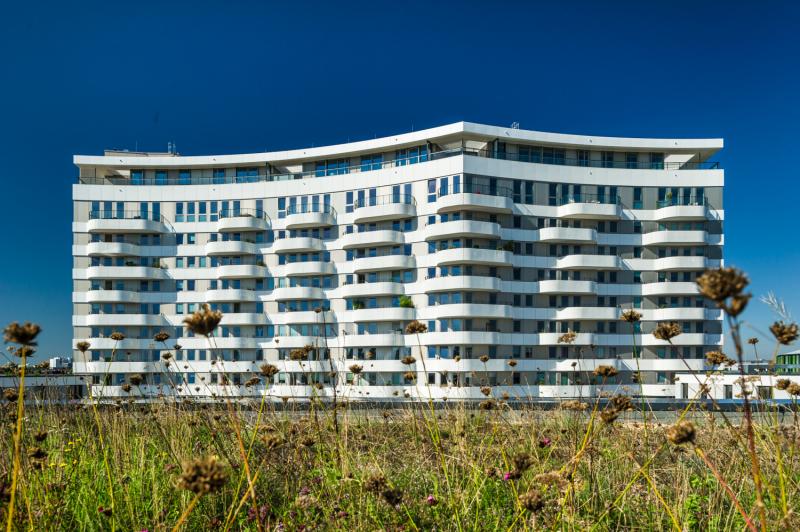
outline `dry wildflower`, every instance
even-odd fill
[[[652,334],[657,339],[666,341],[672,344],[671,340],[681,334],[681,329],[678,323],[674,322],[662,322],[656,327]]]
[[[573,344],[577,337],[577,335],[574,331],[568,330],[567,332],[561,335],[558,339],[558,343]]]
[[[595,368],[594,373],[596,376],[606,378],[614,377],[618,374],[618,370],[614,367],[609,365],[600,365]]]
[[[788,379],[783,378],[785,379],[777,379],[775,387],[779,390],[785,390],[791,385],[791,381]]]
[[[172,357],[172,353],[170,352],[163,352],[161,356],[163,360],[168,360]]]
[[[28,455],[31,459],[39,461],[45,460],[49,454],[40,447],[36,446],[38,447],[33,447],[28,450]]]
[[[253,376],[245,382],[245,387],[250,388],[250,387],[258,385],[260,382],[260,378],[256,376]]]
[[[90,343],[86,341],[81,341],[76,344],[76,349],[82,353],[84,353],[89,350],[90,346]]]
[[[127,383],[125,383],[121,385],[121,389],[125,392],[128,393],[130,392],[132,388],[131,384]]]
[[[479,408],[482,410],[486,410],[487,411],[492,410],[495,408],[496,404],[494,400],[489,399],[484,401],[483,401],[479,404]]]
[[[716,302],[720,308],[724,308],[726,300],[740,295],[745,288],[749,284],[749,280],[743,272],[731,267],[712,270],[708,270],[696,280],[700,293],[707,298]]]
[[[129,377],[129,381],[132,385],[137,386],[141,385],[144,379],[143,379],[142,375],[138,374],[134,374]]]
[[[408,371],[403,374],[404,379],[408,381],[412,381],[416,379],[416,373],[411,371]]]
[[[460,362],[461,358],[461,356],[459,355],[457,355],[453,357],[453,359],[456,363]]]
[[[554,487],[560,489],[564,489],[568,483],[562,474],[558,471],[551,471],[549,472],[539,474],[534,477],[534,482],[545,487]]]
[[[487,386],[484,386],[480,388],[480,391],[483,395],[489,397],[487,396],[491,395],[491,387]]]
[[[379,473],[372,473],[364,482],[364,488],[368,491],[376,494],[380,494],[383,491],[389,487],[388,482],[385,477],[385,476]]]
[[[21,358],[32,357],[35,351],[31,346],[26,345],[22,345],[17,348],[9,351],[16,356]]]
[[[414,320],[408,324],[405,329],[405,334],[416,334],[423,333],[427,332],[427,326],[417,320]]]
[[[350,372],[356,375],[360,374],[362,372],[363,368],[362,366],[357,364],[354,364],[350,366],[349,367]]]
[[[308,352],[303,348],[295,349],[290,352],[290,359],[294,361],[303,361],[307,360],[308,356]]]
[[[18,391],[15,389],[11,388],[7,388],[3,390],[3,395],[4,399],[10,402],[14,402],[17,401],[18,397]]]
[[[582,411],[586,410],[589,406],[588,403],[575,400],[568,400],[561,403],[561,408],[565,410]]]
[[[544,505],[544,499],[539,491],[535,489],[530,489],[530,490],[519,496],[519,502],[521,506],[529,512],[534,513],[542,509]]]
[[[483,355],[479,357],[480,362],[484,363],[484,364],[488,362],[489,360],[489,359],[488,355]]]
[[[787,393],[794,396],[800,396],[800,384],[792,382],[786,389]]]
[[[621,320],[629,323],[633,323],[641,321],[642,314],[638,312],[633,309],[629,309],[622,312],[621,316]]]
[[[174,350],[176,351],[180,351],[182,348],[183,347],[179,344],[175,344],[173,347]]]
[[[747,343],[751,345],[756,345],[758,342],[759,344],[759,339],[756,337],[752,337],[747,340]]]
[[[680,421],[667,429],[666,434],[667,439],[672,443],[676,445],[680,445],[686,443],[693,443],[695,439],[696,433],[694,424],[689,421]]]
[[[279,369],[275,366],[271,364],[264,364],[260,366],[260,370],[263,375],[269,378],[273,377],[275,375],[279,372]]]
[[[121,341],[125,339],[125,335],[123,333],[116,331],[115,331],[111,333],[110,338],[115,341],[117,342]]]
[[[46,440],[48,436],[48,431],[44,430],[36,433],[35,433],[33,437],[35,441],[40,443],[45,441]]]
[[[415,363],[416,362],[416,358],[410,355],[404,357],[401,361],[404,365],[410,365]]]
[[[36,346],[36,336],[40,333],[41,329],[39,325],[28,322],[21,326],[18,322],[13,322],[4,329],[4,341],[7,343],[14,343],[26,346]]]
[[[633,410],[633,405],[631,400],[629,396],[623,395],[616,395],[609,400],[608,405],[611,408],[618,411]]]
[[[199,495],[206,494],[221,489],[226,483],[228,478],[223,466],[219,464],[215,456],[209,456],[204,459],[187,462],[183,464],[183,472],[178,480],[178,487],[184,489],[191,491]]]
[[[518,363],[517,361],[512,359],[508,361],[508,365],[513,368],[514,367],[516,367]]]
[[[170,338],[170,336],[167,332],[163,331],[160,332],[154,335],[154,341],[163,343],[164,342]]]
[[[723,353],[720,351],[711,351],[706,353],[706,359],[709,365],[731,365],[735,364],[735,361],[729,358]]]
[[[603,410],[600,414],[601,419],[607,424],[611,424],[617,419],[619,415],[619,411],[612,409],[606,409],[608,410]]]
[[[222,318],[222,313],[219,311],[212,311],[208,304],[204,304],[190,316],[184,319],[183,322],[188,330],[192,331],[195,334],[207,337],[211,335],[218,325]]]
[[[798,337],[798,325],[795,323],[790,323],[786,324],[782,321],[777,321],[770,326],[770,330],[773,335],[780,345],[789,345],[795,341]]]

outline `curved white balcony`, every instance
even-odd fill
[[[220,323],[225,326],[254,325],[263,325],[267,323],[266,315],[262,313],[255,313],[240,312],[236,313],[225,313]]]
[[[236,232],[259,231],[264,231],[268,229],[270,225],[268,220],[263,213],[247,212],[241,211],[232,211],[225,213],[220,213],[216,225],[217,232]]]
[[[406,346],[406,335],[399,332],[390,332],[392,333],[370,334],[351,334],[341,335],[336,339],[329,341],[329,346],[344,347],[368,347]]]
[[[387,321],[395,322],[399,321],[404,322],[414,320],[416,315],[416,308],[391,307],[389,308],[367,308],[349,311],[348,315],[341,321],[364,322]]]
[[[289,230],[309,228],[316,228],[327,227],[335,225],[335,218],[332,212],[321,212],[307,211],[309,212],[297,211],[299,212],[287,214],[285,220],[285,228]]]
[[[538,282],[538,293],[543,294],[593,294],[597,293],[597,287],[595,281],[575,280],[543,280]]]
[[[256,244],[244,241],[217,241],[206,243],[204,249],[206,255],[211,256],[237,255],[254,254],[260,254]]]
[[[357,258],[353,260],[353,271],[357,273],[362,273],[385,270],[402,270],[416,268],[416,262],[414,256],[400,255],[384,255],[386,256],[368,257]]]
[[[268,273],[266,267],[258,265],[244,264],[238,265],[222,265],[217,267],[217,279],[251,279],[265,278]]]
[[[86,228],[87,232],[92,233],[133,233],[144,234],[165,233],[170,232],[169,228],[164,222],[140,218],[112,218],[93,218],[87,221]]]
[[[653,219],[657,221],[678,220],[706,220],[708,211],[706,205],[669,205],[655,209]]]
[[[377,296],[398,295],[404,294],[404,286],[402,283],[385,281],[387,282],[360,283],[358,284],[346,284],[339,287],[339,297],[345,298]]]
[[[363,206],[356,205],[353,214],[353,220],[355,224],[404,219],[416,216],[416,206],[413,202],[395,201],[382,202],[380,201],[373,201],[368,197],[364,202]]]
[[[85,301],[88,303],[138,303],[140,300],[140,292],[121,290],[90,290],[85,293]]]
[[[235,337],[220,337],[214,336],[211,342],[217,349],[256,349],[259,347],[257,338]],[[189,348],[208,348],[209,343],[205,338],[199,337],[193,338],[182,338],[180,342],[183,345],[184,349]],[[188,342],[195,339],[198,342]]]
[[[436,203],[437,212],[442,213],[466,210],[475,210],[483,212],[500,213],[511,213],[513,210],[513,202],[510,197],[502,196],[498,196],[473,192],[474,193],[464,193],[450,194],[438,197]]]
[[[419,313],[420,319],[472,318],[503,319],[509,319],[513,317],[513,309],[510,305],[494,304],[459,303],[461,304],[444,304],[420,308]]]
[[[709,264],[708,260],[704,257],[700,256],[671,256],[650,260],[652,270],[660,271],[681,270],[704,270],[708,268]]]
[[[92,242],[86,245],[86,255],[91,257],[94,256],[140,256],[140,247],[134,244],[121,242]]]
[[[696,295],[699,293],[697,284],[693,282],[674,282],[667,281],[663,282],[646,283],[641,285],[641,294],[644,296],[654,296],[687,295]]]
[[[615,321],[619,319],[620,315],[620,310],[615,307],[587,307],[580,306],[576,307],[566,307],[559,309],[544,309],[548,314],[546,319],[555,320],[564,320],[585,321],[590,320]]]
[[[470,291],[499,292],[501,289],[501,281],[498,277],[480,276],[444,276],[425,279],[422,284],[424,293],[434,292],[457,291],[466,290]]]
[[[85,269],[87,279],[103,280],[104,279],[148,279],[161,280],[169,278],[166,269],[153,267],[135,266],[92,266]]]
[[[325,248],[322,239],[311,237],[287,237],[289,238],[278,239],[274,241],[271,248],[274,253],[296,253],[321,251]]]
[[[512,253],[508,251],[488,249],[467,248],[452,248],[438,251],[434,254],[436,266],[443,266],[455,264],[469,264],[493,266],[507,266],[511,265]]]
[[[622,211],[620,205],[616,203],[607,203],[593,202],[588,201],[578,201],[564,204],[557,207],[557,216],[561,218],[574,219],[621,219]]]
[[[318,287],[311,287],[296,286],[292,287],[281,287],[273,289],[271,298],[277,301],[298,300],[320,300],[325,298],[323,290]]]
[[[87,326],[85,327],[100,326],[167,326],[169,324],[165,316],[160,314],[88,314],[90,315],[73,316],[73,321],[75,326]]]
[[[500,238],[501,229],[499,223],[481,221],[467,220],[452,221],[430,224],[425,227],[423,232],[425,240],[431,240],[447,238],[485,238],[496,239]]]
[[[611,270],[620,269],[621,266],[619,257],[615,255],[598,255],[577,254],[573,255],[567,255],[556,260],[556,267],[560,269],[581,270]]]
[[[538,239],[543,242],[554,243],[592,243],[597,241],[597,232],[593,229],[581,228],[553,227],[543,228],[538,230]]]
[[[495,332],[473,331],[458,331],[456,332],[429,332],[420,334],[420,340],[423,345],[470,345],[474,346],[483,345],[496,345],[500,343],[500,333]],[[412,336],[412,345],[416,343],[416,339]],[[482,352],[476,351],[475,356],[480,356]],[[415,355],[418,359],[419,357],[415,350]]]
[[[405,237],[402,232],[391,230],[377,230],[373,231],[368,231],[346,234],[340,237],[339,241],[343,249],[350,249],[371,246],[394,245],[399,245],[405,243]]]
[[[237,289],[230,288],[226,289],[214,289],[206,291],[206,301],[210,303],[239,302],[243,302],[256,301],[257,297],[255,291],[251,290]]]
[[[639,309],[638,311],[642,313],[642,321],[690,321],[713,320],[718,320],[722,318],[721,309],[712,309],[689,307],[691,308],[674,308],[652,309]]]
[[[291,336],[276,336],[274,339],[275,347],[286,348],[299,348],[307,345],[312,346],[324,346],[326,343],[330,347],[338,346],[337,342],[337,338],[328,338],[326,339],[319,336],[289,335]]]
[[[559,339],[563,336],[564,333],[540,333],[537,335],[539,345],[562,345],[566,346],[575,345],[596,345],[595,338],[595,334],[591,333],[577,333],[575,340],[572,344],[559,343]]]
[[[642,235],[642,245],[647,246],[654,246],[663,245],[667,246],[678,245],[705,245],[709,243],[709,236],[706,231],[698,230],[690,230],[688,231],[676,230],[653,231]]]
[[[298,262],[288,263],[278,267],[275,271],[275,277],[295,277],[306,276],[331,275],[335,273],[335,266],[333,262],[317,261],[308,261],[306,262]]]

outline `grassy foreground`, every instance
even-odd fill
[[[733,416],[694,402],[660,422],[653,418],[645,401],[625,396],[565,401],[559,410],[544,413],[532,404],[514,411],[486,385],[480,409],[445,402],[437,410],[427,401],[411,402],[398,409],[363,412],[341,402],[303,397],[304,405],[292,399],[276,411],[270,403],[243,404],[223,397],[208,405],[166,400],[141,406],[125,400],[113,405],[92,402],[74,407],[42,407],[23,402],[26,360],[34,354],[39,326],[11,324],[3,332],[12,354],[19,358],[19,389],[4,389],[0,414],[0,521],[8,530],[364,530],[800,530],[800,426],[797,415],[762,410],[744,373],[742,411]],[[735,359],[717,351],[707,353],[708,373],[694,375],[701,380],[744,359],[739,317],[751,296],[743,292],[748,280],[740,271],[731,268],[708,271],[697,281],[701,293],[724,309]],[[205,307],[185,320],[188,329],[211,340],[222,315]],[[769,329],[780,347],[798,340],[799,328],[785,314]],[[667,343],[682,333],[677,323],[659,323],[652,334]],[[800,385],[783,378],[777,386],[800,398]],[[620,315],[633,328],[642,315],[630,308]],[[594,373],[604,381],[617,373],[612,366],[599,366]],[[424,333],[424,324],[411,322],[406,334]],[[265,363],[261,374],[271,378],[278,368]],[[166,332],[154,337],[168,352]],[[300,349],[291,356],[302,361],[308,350]],[[574,342],[574,332],[562,335],[564,343]],[[84,352],[91,348],[87,341],[75,347]]]
[[[53,530],[170,530],[189,506],[194,506],[182,525],[188,529],[303,530],[313,529],[370,530],[542,529],[739,530],[748,527],[725,486],[757,524],[751,466],[738,425],[730,429],[718,415],[703,414],[696,418],[694,443],[675,445],[667,440],[668,424],[632,422],[599,423],[589,411],[469,411],[455,405],[432,414],[421,409],[395,410],[373,416],[342,410],[337,437],[330,411],[316,413],[264,412],[257,424],[257,412],[232,417],[226,408],[193,409],[172,405],[132,409],[100,408],[96,419],[92,409],[29,411],[14,529]],[[796,429],[756,424],[757,446],[764,485],[768,529],[800,529],[796,508],[800,495],[800,457]],[[0,465],[5,477],[4,506],[8,505],[12,428],[6,413],[1,435],[4,446]],[[240,452],[237,430],[245,444],[255,501],[249,497],[248,477]],[[217,465],[203,458],[217,456]]]

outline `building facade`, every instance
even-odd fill
[[[102,156],[74,156],[80,177],[73,187],[74,341],[92,344],[87,352],[74,351],[74,373],[91,375],[94,395],[236,395],[304,398],[336,392],[351,399],[398,400],[411,397],[483,400],[482,387],[491,386],[491,395],[534,400],[592,395],[621,388],[634,395],[673,397],[675,372],[703,368],[705,353],[722,345],[722,314],[699,297],[694,280],[706,269],[722,265],[724,171],[711,159],[722,146],[722,139],[638,139],[555,134],[467,123],[348,144],[268,153],[213,156],[108,151]],[[212,340],[189,336],[181,321],[205,302],[225,315]],[[650,331],[661,321],[678,321],[683,333],[670,344],[654,339]],[[603,383],[591,373],[598,364],[617,366],[619,374]],[[643,321],[634,325],[619,320],[622,309],[641,311]],[[275,365],[279,373],[252,384],[263,364]],[[405,327],[415,319],[428,327],[426,332],[405,335]],[[176,342],[183,347],[168,361],[161,355]],[[172,337],[164,345],[153,340],[162,330]],[[310,345],[302,361],[291,351]],[[126,392],[132,374],[143,380]],[[112,332],[123,333],[125,340],[111,340]]]

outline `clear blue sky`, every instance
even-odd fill
[[[69,353],[71,337],[71,185],[76,175],[72,154],[97,154],[110,147],[163,150],[173,140],[182,154],[235,153],[337,143],[465,120],[504,125],[518,120],[525,129],[614,136],[722,136],[727,146],[719,156],[726,170],[726,260],[750,273],[754,296],[773,290],[800,316],[799,199],[796,127],[800,119],[800,46],[798,42],[800,11],[789,2],[574,2],[412,2],[274,2],[193,2],[6,2],[0,20],[0,144],[4,231],[0,264],[0,323],[28,319],[42,324],[41,354]],[[746,318],[764,331],[772,319],[769,309],[754,300]]]

